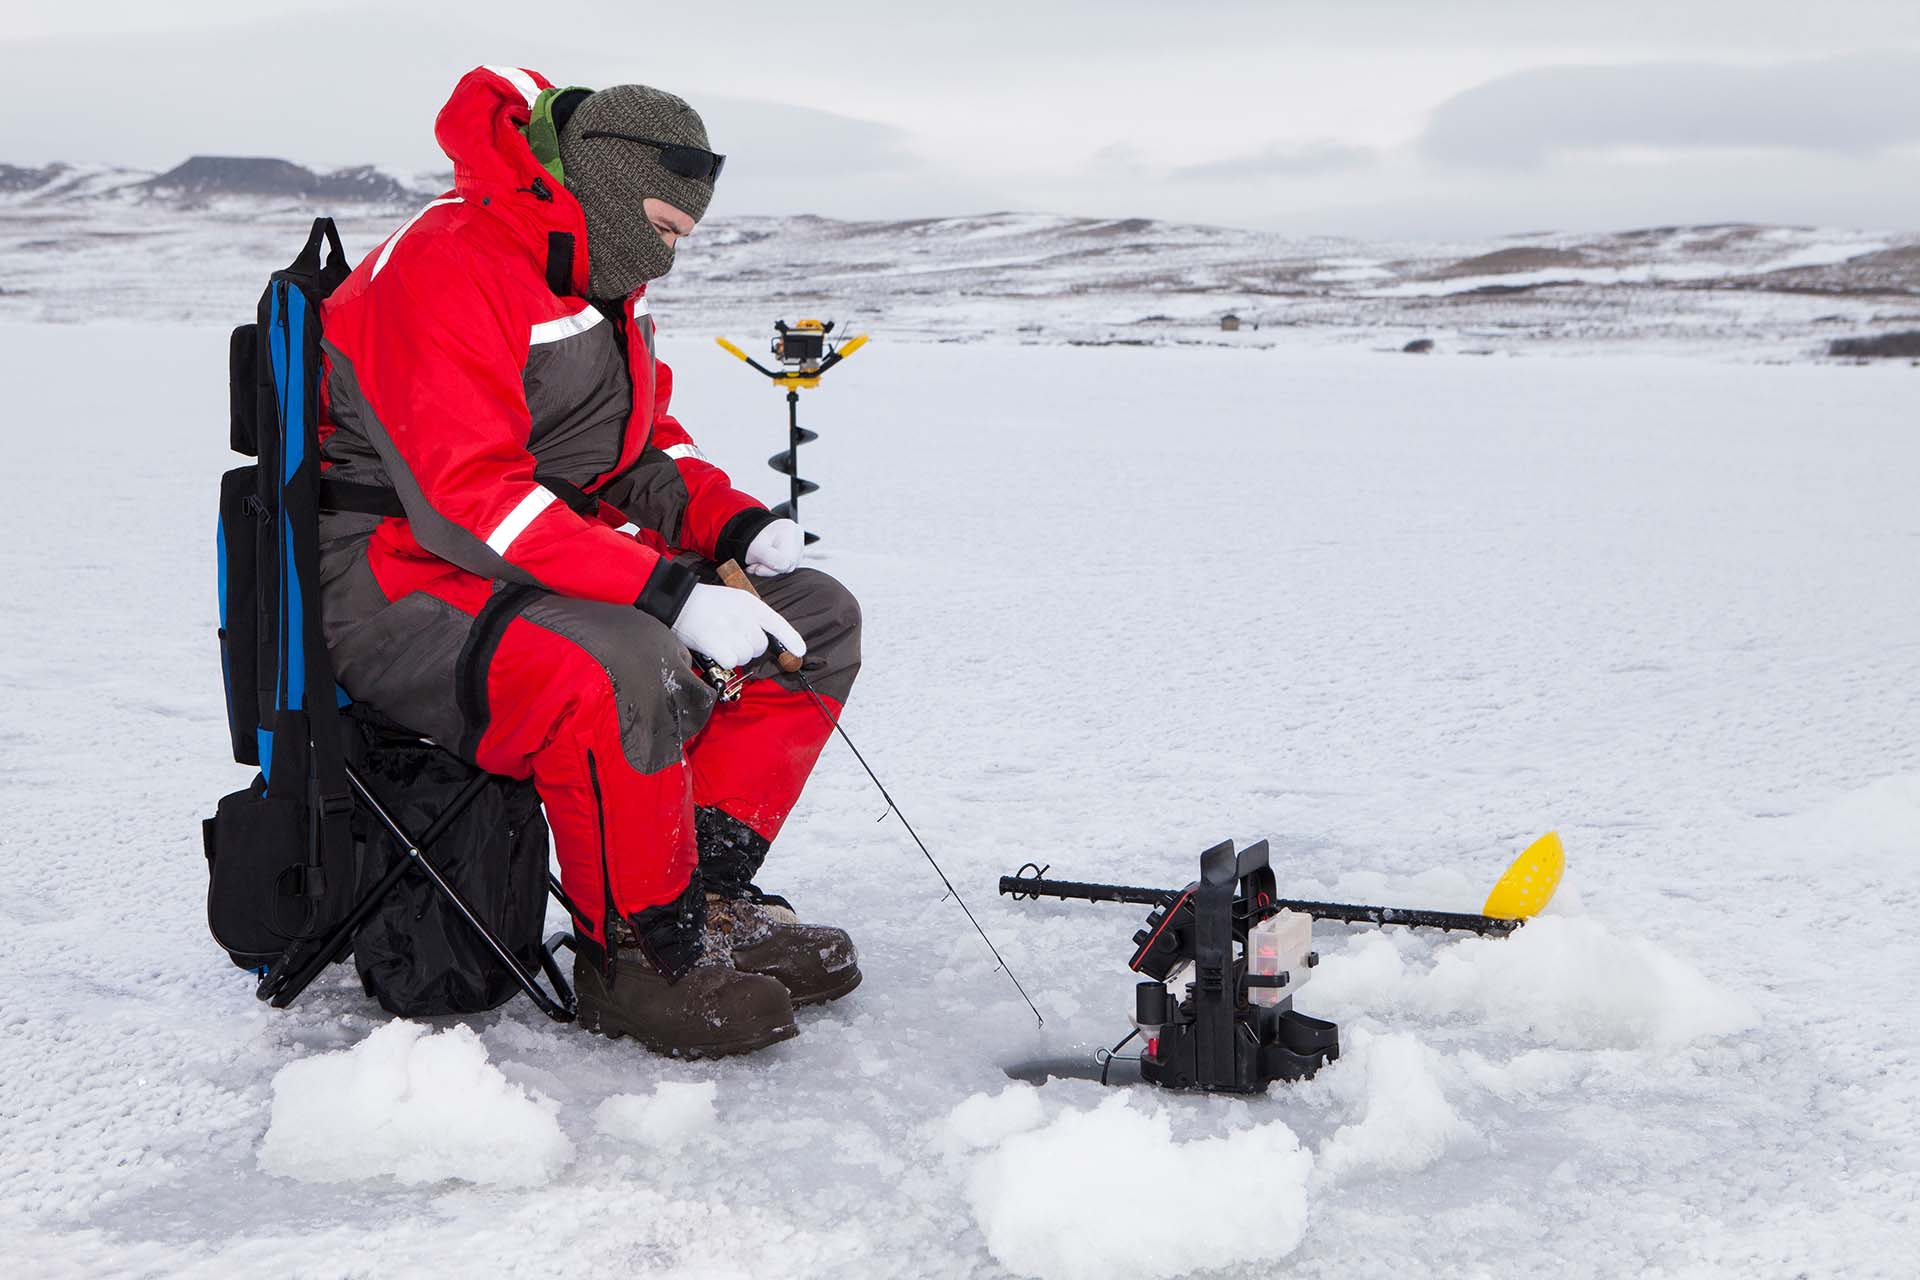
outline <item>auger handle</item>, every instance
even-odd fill
[[[718,567],[718,574],[723,584],[732,588],[746,591],[758,598],[759,594],[750,577],[736,561],[730,559]],[[781,671],[790,674],[800,672],[803,660],[769,638],[775,651],[777,664]]]
[[[823,359],[815,372],[817,376],[822,375],[845,359],[850,357],[868,341],[868,335],[860,335],[843,343]]]
[[[780,381],[783,374],[767,368],[750,357],[735,344],[723,337],[715,336],[715,343],[727,352],[769,378]]]

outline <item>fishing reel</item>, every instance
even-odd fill
[[[1248,1094],[1262,1092],[1275,1080],[1303,1080],[1340,1055],[1336,1024],[1295,1011],[1292,999],[1307,982],[1319,958],[1311,949],[1313,916],[1280,904],[1266,840],[1236,854],[1231,840],[1202,853],[1200,879],[1177,891],[1133,890],[1123,886],[1070,885],[1043,880],[1044,869],[1001,880],[1001,891],[1016,897],[1059,896],[1111,901],[1139,901],[1142,894],[1156,894],[1146,925],[1132,936],[1137,947],[1127,965],[1145,979],[1137,985],[1132,1033],[1101,1060],[1101,1081],[1106,1082],[1115,1063],[1131,1063],[1142,1081],[1168,1089]],[[1120,1059],[1117,1051],[1138,1036],[1145,1046],[1138,1058]]]
[[[740,670],[731,668],[704,654],[689,650],[694,673],[714,691],[717,700],[721,703],[731,703],[739,700],[747,683],[747,676]]]

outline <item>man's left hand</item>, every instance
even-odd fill
[[[769,524],[757,534],[745,552],[745,566],[749,572],[757,576],[775,576],[793,571],[799,564],[804,546],[802,529],[793,520],[782,518]]]

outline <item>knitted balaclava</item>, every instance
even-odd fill
[[[714,190],[711,181],[680,176],[663,166],[659,149],[617,138],[584,136],[598,129],[709,150],[708,136],[700,116],[682,98],[645,85],[621,85],[591,93],[560,123],[558,141],[565,183],[583,208],[587,231],[591,297],[620,300],[646,281],[666,275],[673,265],[674,251],[653,228],[643,209],[644,198],[660,199],[698,220],[706,211]]]

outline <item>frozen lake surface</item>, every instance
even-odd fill
[[[1414,358],[1357,351],[915,345],[878,339],[802,404],[817,560],[863,599],[868,659],[845,721],[1048,1015],[1040,1032],[843,748],[833,745],[763,880],[860,941],[867,983],[772,1052],[717,1064],[683,1065],[548,1024],[526,1002],[421,1036],[389,1021],[336,969],[294,1011],[268,1011],[205,934],[198,820],[248,775],[227,761],[212,617],[212,506],[225,454],[224,327],[6,325],[0,333],[12,480],[0,520],[14,604],[0,619],[0,937],[0,1251],[16,1276],[527,1274],[1079,1276],[1880,1275],[1909,1272],[1920,1196],[1920,931],[1920,514],[1914,371],[1662,358]],[[1033,859],[1069,878],[1179,884],[1210,843],[1272,837],[1285,892],[1472,909],[1513,851],[1557,826],[1571,867],[1553,914],[1505,942],[1326,928],[1302,1009],[1341,1021],[1346,1055],[1317,1079],[1246,1102],[1009,1083],[1003,1063],[1120,1038],[1131,1003],[1131,909],[996,899],[994,879]],[[736,479],[772,500],[781,400],[695,332],[667,332],[679,417]],[[338,1107],[275,1110],[275,1076],[339,1094]]]

